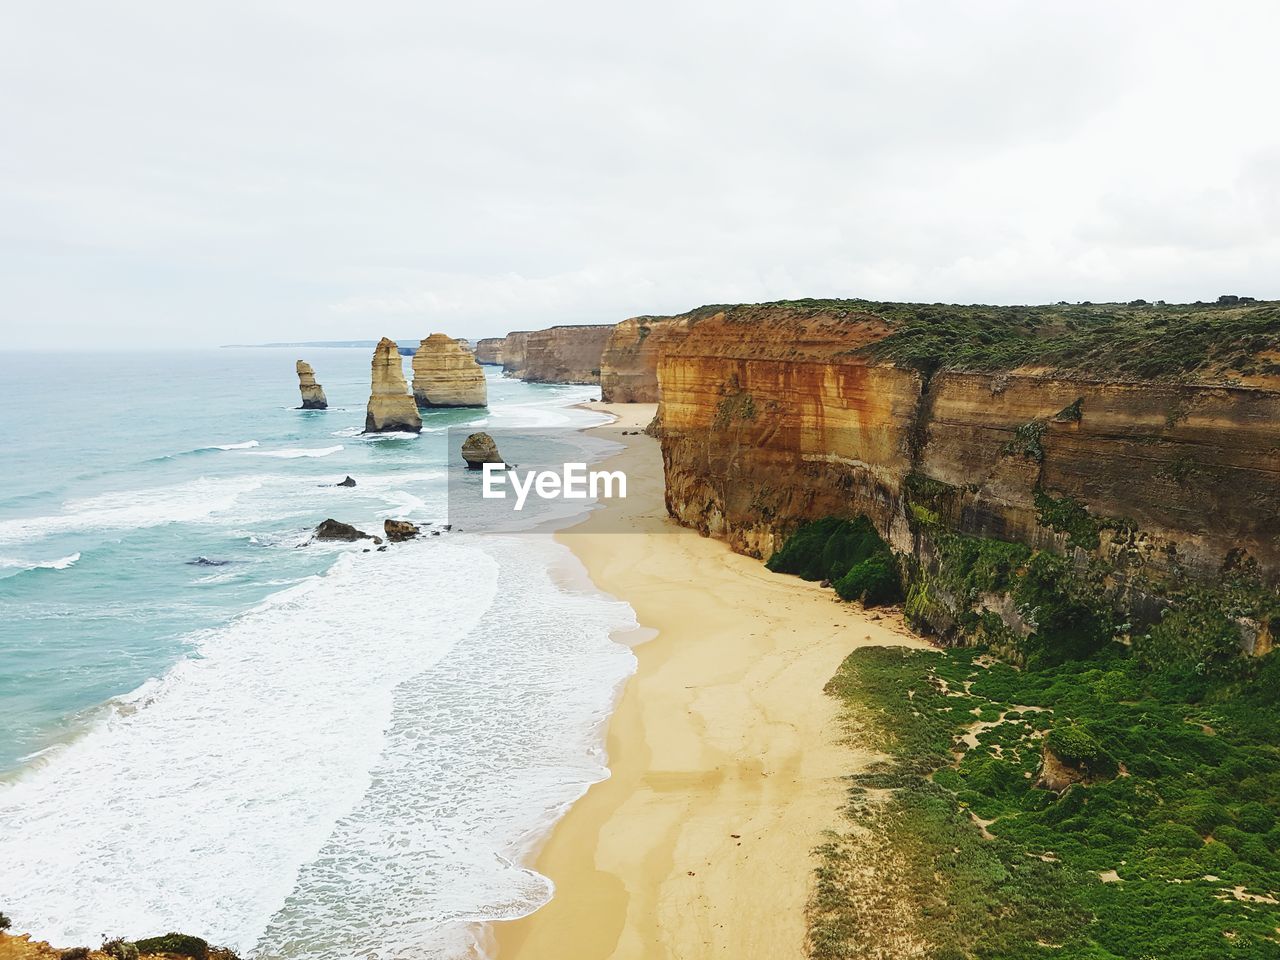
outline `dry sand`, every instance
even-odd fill
[[[628,498],[611,505],[607,524],[598,513],[559,537],[581,560],[597,587],[631,603],[642,625],[657,629],[657,637],[637,647],[638,671],[627,684],[606,736],[611,778],[593,787],[557,825],[535,863],[557,886],[553,900],[529,918],[496,925],[498,960],[583,960],[599,958],[717,958],[784,960],[805,957],[804,908],[811,889],[814,848],[824,829],[836,826],[844,789],[840,778],[868,762],[872,756],[842,743],[835,704],[822,690],[852,648],[870,643],[923,645],[892,616],[877,617],[835,600],[831,590],[767,571],[762,564],[671,522],[664,512],[660,447],[647,436],[629,436],[627,449],[608,462],[628,475]],[[643,427],[653,415],[654,405],[592,405],[620,417],[613,429]]]

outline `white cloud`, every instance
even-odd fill
[[[658,2],[622,8],[583,3],[245,2],[205,5],[82,1],[14,7],[0,36],[0,309],[7,345],[73,339],[86,345],[373,337],[413,325],[472,337],[559,322],[607,321],[709,303],[812,295],[1001,302],[1120,298],[1198,299],[1226,291],[1280,297],[1280,131],[1271,123],[1272,57],[1280,16],[1269,2],[1044,4],[1032,1],[811,3]]]

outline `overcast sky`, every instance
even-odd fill
[[[0,24],[0,346],[186,344],[420,336],[436,330],[470,338],[559,323],[613,322],[634,314],[679,312],[699,304],[813,296],[1007,303],[1087,299],[1202,299],[1228,293],[1280,298],[1280,124],[1276,123],[1280,3],[1252,2],[786,2],[492,3],[71,0],[4,4]]]

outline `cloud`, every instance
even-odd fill
[[[1111,298],[1196,299],[1229,290],[1276,297],[1280,133],[1270,122],[1270,50],[1280,14],[1267,2],[1044,5],[1027,0],[982,0],[968,5],[864,0],[847,3],[664,2],[621,8],[582,3],[467,5],[411,2],[230,2],[213,8],[137,0],[108,5],[74,2],[16,8],[0,41],[0,84],[23,93],[0,101],[0,302],[12,346],[54,337],[91,345],[374,337],[419,316],[423,327],[471,337],[560,322],[606,321],[718,302],[813,295],[1005,302]]]

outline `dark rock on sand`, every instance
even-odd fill
[[[353,526],[330,518],[318,525],[315,532],[314,539],[324,541],[341,541],[352,542],[363,539],[372,539],[376,543],[381,543],[382,539],[363,532]]]

